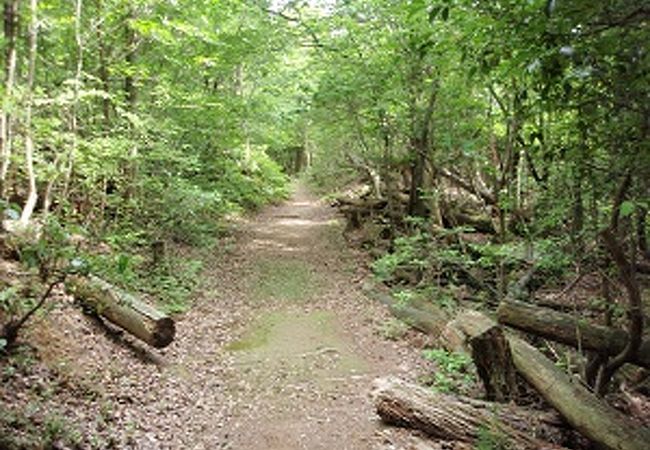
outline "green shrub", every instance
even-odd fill
[[[147,220],[144,224],[150,236],[192,245],[203,245],[207,242],[212,242],[217,236],[221,228],[221,224],[225,215],[231,212],[239,210],[238,206],[226,200],[222,194],[215,190],[206,190],[184,179],[178,179],[167,185],[152,183],[148,186],[151,201],[146,203],[143,212]]]
[[[448,352],[442,349],[429,349],[423,351],[423,357],[436,363],[437,369],[429,381],[433,388],[440,392],[456,392],[467,387],[473,382],[474,378],[472,371],[473,364],[470,357],[464,353],[452,352]]]
[[[422,270],[428,266],[427,255],[430,254],[430,238],[425,234],[417,231],[414,235],[397,237],[394,242],[394,249],[392,253],[388,253],[372,263],[372,268],[375,275],[382,281],[388,281],[392,279],[398,269],[409,269]]]

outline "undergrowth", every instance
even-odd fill
[[[430,385],[435,391],[445,393],[459,393],[467,391],[475,381],[475,377],[472,360],[469,355],[457,352],[451,352],[441,349],[428,349],[423,351],[424,358],[434,362],[436,366],[436,370],[429,376],[424,379],[425,384]]]

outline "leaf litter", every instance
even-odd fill
[[[347,247],[342,235],[342,225],[335,211],[298,185],[292,200],[269,208],[237,227],[235,242],[227,253],[213,253],[206,262],[201,285],[191,310],[177,322],[177,339],[164,350],[151,350],[118,330],[101,325],[81,313],[62,293],[54,310],[31,326],[21,367],[1,366],[0,411],[4,418],[0,433],[11,433],[15,448],[37,448],[45,442],[52,448],[223,449],[398,449],[421,448],[422,442],[400,430],[381,426],[368,395],[372,378],[391,374],[413,380],[428,369],[418,350],[403,340],[390,340],[379,332],[391,318],[382,306],[363,295],[362,285],[369,272],[363,255]],[[37,429],[51,434],[41,437],[40,444],[29,436]]]

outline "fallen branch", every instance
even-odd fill
[[[19,331],[31,317],[35,313],[44,306],[45,303],[52,293],[55,287],[64,281],[65,275],[61,275],[49,283],[45,291],[41,296],[37,303],[18,319],[12,320],[3,326],[2,331],[0,334],[0,338],[5,339],[7,346],[11,346],[14,343],[18,336]]]

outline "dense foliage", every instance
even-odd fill
[[[649,104],[650,92],[649,17],[647,6],[631,0],[611,0],[599,2],[538,0],[482,2],[454,0],[400,2],[377,0],[337,2],[325,21],[313,20],[310,27],[323,29],[317,41],[319,81],[310,112],[315,152],[313,176],[320,183],[338,179],[331,174],[350,169],[372,187],[372,195],[388,202],[371,227],[366,227],[366,243],[383,246],[387,252],[373,267],[383,281],[407,291],[445,287],[453,294],[459,286],[473,286],[476,296],[490,303],[504,297],[510,285],[532,264],[542,276],[541,282],[596,275],[604,286],[593,300],[600,321],[626,327],[632,336],[625,352],[600,366],[600,373],[585,376],[601,390],[612,373],[638,348],[642,332],[644,300],[637,272],[648,270],[647,217],[650,189]]]
[[[9,168],[2,175],[2,196],[8,207],[20,213],[30,193],[25,152],[26,136],[32,136],[38,214],[43,215],[54,210],[58,216],[84,225],[90,233],[103,233],[110,229],[131,230],[146,239],[165,238],[195,243],[212,232],[224,215],[242,208],[253,208],[284,195],[286,182],[278,165],[266,155],[269,146],[289,146],[291,137],[278,131],[286,121],[290,129],[292,104],[268,103],[287,84],[282,52],[291,37],[259,7],[231,1],[181,2],[170,3],[109,1],[91,2],[40,1],[33,12],[25,2],[6,2],[6,26],[4,61],[7,76],[3,88],[3,164]],[[29,81],[29,57],[34,56],[34,82]],[[38,45],[29,47],[30,35]],[[29,107],[33,118],[25,117]]]

